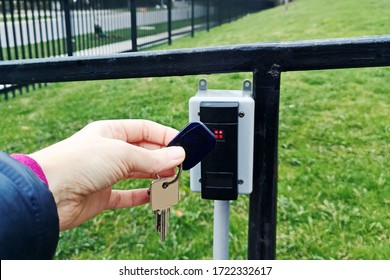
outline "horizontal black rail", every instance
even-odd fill
[[[199,74],[243,72],[251,72],[259,68],[268,69],[273,65],[277,66],[280,72],[288,71],[311,70],[346,68],[384,66],[390,66],[390,35],[380,36],[327,40],[304,41],[277,43],[260,43],[256,44],[174,50],[144,52],[92,57],[71,57],[6,61],[0,63],[0,84],[12,84],[34,82],[76,81],[127,78],[134,78],[154,76],[177,76]]]

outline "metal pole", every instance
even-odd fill
[[[254,71],[254,88],[255,110],[254,166],[253,191],[250,197],[249,224],[248,233],[248,259],[275,259],[276,255],[276,231],[277,177],[277,158],[278,136],[279,103],[280,87],[280,71],[279,67],[274,65],[269,69],[259,68]]]
[[[213,247],[213,260],[228,260],[228,249],[229,229],[230,207],[230,201],[218,200],[214,200],[214,224]]]
[[[63,0],[64,15],[65,19],[66,38],[67,54],[68,56],[72,56],[73,55],[72,36],[72,32],[71,27],[72,29],[71,21],[70,8],[69,4],[69,0]]]
[[[7,21],[7,17],[6,4],[4,0],[1,1],[2,11],[3,15],[4,27],[6,46],[7,59],[10,60],[12,60],[10,43],[8,27]]]
[[[194,37],[195,29],[195,0],[191,0],[191,37]]]
[[[222,8],[222,1],[218,1],[218,25],[222,25],[223,22],[222,11],[223,13]]]
[[[211,1],[207,0],[206,5],[206,20],[207,32],[211,31],[210,30],[210,2]]]
[[[168,16],[168,44],[171,45],[172,43],[172,0],[168,0],[167,2]]]
[[[131,33],[132,47],[132,51],[135,52],[138,50],[137,41],[137,17],[136,4],[135,0],[131,0],[130,2],[131,20]]]

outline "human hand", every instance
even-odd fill
[[[35,160],[39,163],[45,174],[57,205],[60,224],[60,230],[70,229],[97,215],[105,209],[126,208],[146,203],[150,200],[146,189],[130,190],[112,190],[112,186],[119,181],[128,178],[154,178],[158,175],[169,176],[173,175],[175,167],[181,164],[185,157],[185,151],[180,147],[165,147],[178,132],[173,129],[150,121],[140,120],[113,120],[111,121],[99,121],[91,123],[72,136],[62,141],[30,155]]]

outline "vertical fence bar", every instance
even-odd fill
[[[106,1],[102,1],[102,9],[103,13],[102,20],[104,23],[104,25],[102,25],[103,32],[103,36],[104,40],[103,40],[105,48],[107,49],[107,45],[109,44],[109,37],[107,36],[105,36],[104,30],[106,30],[107,31],[110,25],[109,18],[109,7],[107,3],[106,5]]]
[[[89,17],[89,9],[87,5],[87,2],[83,2],[83,24],[85,28],[85,35],[84,33],[85,39],[85,48],[88,49],[90,48],[90,34]]]
[[[78,22],[79,22],[78,18],[77,5],[77,1],[76,3],[72,3],[71,10],[72,28],[72,33],[73,39],[72,37],[73,52],[76,52],[80,50],[80,41],[78,37],[79,31],[79,26]]]
[[[7,22],[7,18],[6,5],[4,0],[2,0],[2,10],[4,22],[4,29],[5,33],[6,47],[7,59],[9,60],[13,59],[11,57],[11,52],[9,38],[8,26]]]
[[[27,37],[27,44],[28,54],[28,58],[33,58],[33,53],[31,40],[30,27],[29,20],[28,9],[27,0],[24,0],[23,3],[25,18],[26,29]],[[35,84],[32,84],[32,89],[35,89]],[[28,86],[27,89],[28,91]]]
[[[83,0],[80,4],[81,21],[82,29],[83,46],[83,50],[84,50],[88,49],[88,31],[86,23],[87,14],[87,10],[85,7],[86,4]]]
[[[61,38],[62,44],[62,49],[61,53],[64,54],[68,53],[67,52],[67,39],[66,35],[65,18],[65,8],[64,1],[60,1],[61,8],[60,11],[61,20],[60,18],[61,24],[61,33],[62,37]]]
[[[45,22],[43,18],[42,20],[42,8],[40,2],[41,1],[37,1],[37,6],[38,20],[39,32],[40,48],[41,56],[39,57],[44,58],[48,56],[48,55],[45,50],[45,38],[47,35],[47,33],[45,37],[44,34],[45,34],[44,29],[42,26],[44,23],[46,26],[46,20]],[[46,83],[42,84],[45,85],[46,85]],[[41,87],[41,84],[38,85]],[[36,46],[38,47],[38,43]]]
[[[10,1],[10,8],[12,25],[13,33],[14,48],[15,58],[13,58],[17,60],[20,58],[19,53],[19,45],[23,47],[23,43],[22,36],[19,32],[19,40],[18,42],[17,33],[17,28],[15,22],[15,8],[14,1]],[[19,87],[19,92],[21,96],[23,92],[23,87]],[[20,26],[20,21],[19,23],[19,28]],[[17,6],[18,7],[21,5]]]
[[[20,40],[21,51],[22,59],[25,59],[26,57],[25,42],[24,37],[23,22],[21,14],[21,6],[20,1],[22,0],[19,0],[16,2],[17,6],[17,10],[19,26]],[[27,84],[24,88],[26,89],[26,92],[30,91],[29,90],[29,88]],[[22,92],[23,88],[21,86],[20,90],[20,94],[24,93]],[[0,47],[1,49],[1,45]]]
[[[3,51],[2,38],[0,33],[0,61],[5,60],[5,56],[3,55]],[[2,1],[1,4],[3,4]]]
[[[93,55],[97,55],[97,51],[96,46],[97,48],[100,44],[100,40],[99,31],[98,33],[99,28],[97,27],[101,26],[100,17],[100,12],[101,6],[99,1],[97,0],[93,2],[95,3],[95,4],[93,16],[94,28],[94,48],[95,46]]]
[[[4,58],[3,51],[2,40],[0,35],[0,61],[5,60]]]
[[[44,0],[43,2],[44,20],[43,19],[45,26],[46,44],[46,53],[45,57],[50,57],[51,55],[51,46],[50,46],[53,36],[50,36],[49,31],[49,21],[51,21],[51,18],[48,18],[47,14],[47,10],[46,1]]]
[[[167,2],[168,16],[167,29],[168,27],[168,44],[171,45],[172,43],[172,0],[168,0]]]
[[[57,51],[58,55],[60,55],[62,54],[62,50],[61,45],[63,34],[60,30],[63,30],[59,28],[62,27],[62,13],[61,9],[62,8],[58,9],[59,8],[57,2],[54,2],[55,4],[54,8],[55,10],[56,25],[57,41]],[[60,6],[61,7],[61,3]]]
[[[7,58],[8,60],[12,60],[11,49],[10,44],[10,40],[9,36],[7,14],[5,1],[3,0],[2,1],[2,9],[4,21],[5,36],[6,42],[6,46]],[[8,100],[8,92],[11,91],[13,98],[15,95],[15,91],[13,85],[10,85],[10,89],[11,90],[7,89],[7,85],[4,85],[4,90],[5,88],[4,95],[5,100]]]
[[[51,38],[51,42],[52,52],[53,56],[56,56],[56,36],[54,30],[54,24],[53,9],[51,1],[49,0],[48,2],[49,16],[50,22]],[[58,37],[58,34],[57,35]]]
[[[103,15],[104,25],[101,27],[103,27],[104,49],[107,50],[108,48],[109,42],[110,44],[109,38],[106,34],[110,27],[110,17],[109,19],[110,7],[108,3],[105,3],[110,1],[102,1],[103,9]],[[111,0],[110,2],[112,2]],[[103,52],[104,54],[104,51]]]
[[[113,1],[102,1],[103,11],[102,9],[103,13],[104,27],[102,26],[103,27],[104,49],[107,50],[110,43],[110,40],[108,36],[105,36],[108,34],[106,34],[110,27],[110,20],[109,16],[110,12],[110,3]],[[104,54],[104,51],[103,52]]]
[[[195,0],[191,0],[191,37],[194,37],[195,29]]]
[[[91,7],[90,8],[91,17],[90,18],[91,29],[90,38],[91,43],[90,45],[92,49],[91,53],[88,54],[92,55],[94,54],[93,48],[96,46],[96,42],[95,25],[95,20],[96,6],[96,2],[90,2]]]
[[[31,17],[33,33],[32,48],[34,52],[33,51],[33,55],[36,59],[37,58],[39,57],[38,48],[38,44],[36,27],[35,12],[34,2],[31,0],[30,1],[29,0],[30,4]]]
[[[96,4],[95,23],[94,25],[95,29],[95,33],[96,43],[96,47],[99,47],[100,45],[101,40],[102,36],[99,35],[99,26],[103,28],[102,13],[102,5],[100,0],[98,1],[96,0]],[[97,48],[95,48],[95,53],[93,54],[97,54]]]
[[[78,45],[77,51],[82,51],[85,47],[84,42],[83,31],[83,27],[82,23],[83,17],[81,7],[82,3],[79,1],[77,1],[74,5],[74,12],[75,16],[77,19],[77,33],[74,34],[75,37],[78,42],[77,47]]]
[[[107,30],[108,25],[107,23],[107,19],[106,15],[107,11],[105,3],[106,2],[105,0],[101,0],[100,3],[100,12],[99,19],[101,20],[101,24],[100,24],[102,29],[101,40],[100,38],[101,46],[103,47],[102,49],[106,48],[106,46],[108,43],[108,39],[105,35],[104,37],[104,30]],[[99,48],[98,54],[101,54]]]
[[[33,43],[34,56],[35,58],[39,58],[39,42],[38,38],[36,22],[35,11],[35,5],[33,0],[30,0],[31,17],[33,29]],[[41,84],[39,83],[38,82],[38,87],[41,88]],[[39,13],[39,10],[38,11]]]
[[[95,37],[94,43],[95,41],[94,48],[95,46],[94,53],[92,54],[96,55],[97,53],[97,51],[96,46],[97,48],[100,44],[100,36],[98,35],[98,31],[97,27],[101,25],[100,18],[100,11],[101,7],[100,2],[96,1],[96,3],[94,13],[94,19],[93,17],[94,23],[94,39]]]
[[[12,25],[12,31],[14,46],[14,59],[18,60],[19,58],[18,44],[16,32],[15,20],[14,11],[15,13],[14,1],[11,1],[9,2],[10,6],[11,21]]]
[[[280,70],[275,66],[269,71],[262,69],[256,69],[253,76],[254,82],[255,115],[254,166],[253,191],[250,197],[249,221],[248,230],[248,259],[275,259],[276,255],[276,225],[277,183],[277,159],[278,137],[279,104],[280,82]]]
[[[206,3],[206,29],[208,33],[210,30],[210,0],[207,0]]]
[[[45,49],[44,40],[42,24],[41,8],[40,1],[37,1],[37,12],[38,16],[39,38],[41,57],[44,58],[45,56]],[[38,43],[37,46],[38,48]]]
[[[98,46],[100,46],[104,47],[104,46],[106,43],[106,39],[103,35],[103,31],[105,27],[105,18],[104,14],[105,14],[104,4],[104,0],[100,0],[99,5],[100,6],[98,10],[98,18],[99,24],[101,27],[102,32],[100,36],[99,34]],[[97,54],[100,54],[100,49],[97,49]]]
[[[27,1],[25,0],[23,2],[24,13],[25,17],[26,31],[27,42],[28,58],[32,58],[32,51],[30,35],[29,20],[27,4]]]
[[[109,32],[110,44],[115,43],[120,39],[119,31],[120,27],[119,17],[117,17],[117,11],[118,11],[120,7],[118,1],[114,1],[116,2],[110,7],[110,11],[111,27],[109,31],[108,29]]]
[[[110,4],[108,4],[113,2],[111,1],[107,1],[108,3],[105,3],[106,2],[106,1],[102,1],[104,2],[105,4],[103,5],[105,5],[104,9],[105,29],[104,27],[105,33],[104,32],[105,43],[105,47],[106,51],[109,47],[107,46],[110,44],[110,40],[109,36],[106,36],[107,31],[109,30],[111,25],[110,14],[111,8]]]
[[[218,1],[217,3],[218,7],[217,6],[218,13],[217,11],[218,15],[218,21],[217,25],[222,25],[223,21],[223,12],[222,8],[223,4],[222,6],[222,1]]]
[[[66,37],[65,35],[66,41],[66,47],[68,57],[73,55],[72,36],[72,29],[71,18],[70,9],[69,0],[61,0],[63,1],[63,5],[65,22],[65,27]]]
[[[0,98],[3,93],[5,100],[7,95],[6,90],[6,85],[4,84],[0,84]],[[5,60],[4,58],[3,51],[2,40],[0,35],[0,61]]]
[[[91,52],[89,52],[89,55],[93,55],[94,53],[93,49],[96,45],[96,41],[95,26],[95,17],[96,7],[96,3],[91,1],[89,11],[90,9],[90,16],[89,20],[90,24],[90,44]]]
[[[131,20],[131,33],[132,47],[132,51],[135,52],[137,51],[137,17],[136,12],[137,14],[136,5],[136,1],[134,0],[130,0],[130,4]]]

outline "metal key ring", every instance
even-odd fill
[[[179,170],[174,179],[168,182],[164,182],[162,186],[165,189],[170,185],[178,181],[180,177],[182,170],[182,164],[181,164],[178,166]]]

